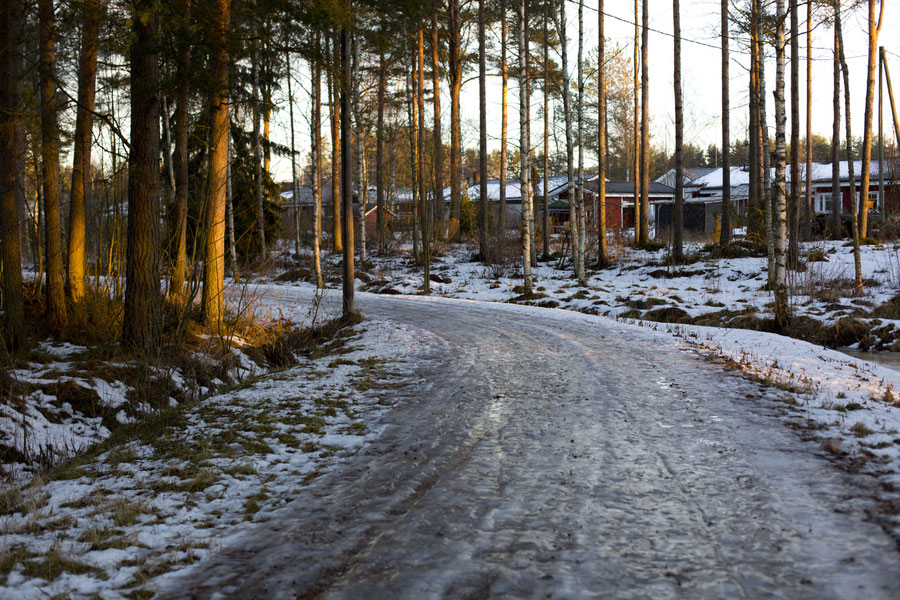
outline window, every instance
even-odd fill
[[[832,195],[829,191],[828,193],[818,193],[815,197],[815,213],[832,213]]]

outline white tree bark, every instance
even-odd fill
[[[530,110],[528,76],[528,49],[526,0],[520,0],[519,9],[519,48],[520,70],[519,78],[520,94],[520,156],[521,162],[520,185],[522,201],[522,240],[524,291],[525,295],[531,295],[533,286],[531,267],[531,251],[533,224],[530,177]]]
[[[577,108],[578,130],[577,138],[578,148],[578,163],[576,197],[576,202],[578,218],[578,232],[575,256],[576,260],[576,277],[582,285],[586,284],[585,265],[585,254],[586,222],[584,202],[584,139],[583,135],[584,123],[584,84],[583,61],[583,14],[584,4],[583,0],[579,0],[578,13],[578,48],[577,63],[578,93]]]
[[[787,326],[789,318],[786,278],[786,252],[787,232],[786,209],[786,128],[785,85],[785,0],[776,0],[776,84],[775,95],[776,133],[775,168],[775,183],[773,209],[774,252],[775,266],[773,285],[776,323],[781,331]]]
[[[578,278],[578,262],[576,254],[577,240],[578,235],[575,190],[574,157],[572,126],[572,118],[570,102],[570,80],[568,70],[565,0],[560,0],[559,5],[559,15],[556,23],[561,49],[563,89],[563,104],[565,124],[567,171],[567,192],[569,204],[569,229],[570,245],[573,250],[573,269]]]

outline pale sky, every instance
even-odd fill
[[[720,5],[719,0],[682,0],[682,74],[685,108],[685,142],[705,146],[711,143],[721,144],[720,121],[721,112],[719,31]],[[650,0],[650,29],[649,37],[651,130],[654,143],[672,148],[674,135],[673,51],[672,25],[672,3],[667,0]],[[832,124],[832,28],[820,24],[813,34],[813,131],[830,137]],[[862,132],[865,92],[867,48],[867,16],[864,9],[845,18],[843,25],[847,58],[850,70],[852,118],[855,137]],[[732,61],[730,66],[732,139],[746,138],[748,85],[746,54],[736,39],[731,45]],[[605,0],[607,43],[627,46],[630,56],[633,37],[633,0]],[[306,65],[297,59],[294,64],[294,75],[301,89],[295,89],[295,123],[298,151],[305,153],[309,147],[309,74]],[[900,8],[887,3],[879,44],[886,48],[898,96],[900,92]],[[464,147],[478,147],[478,79],[470,79],[463,87],[461,102]],[[488,124],[489,150],[498,147],[500,112],[500,78],[490,78],[488,85]],[[569,0],[567,7],[570,70],[574,82],[576,72],[577,30],[577,1]],[[585,5],[585,56],[597,46],[597,0],[586,0]],[[518,93],[515,79],[511,77],[510,88],[509,138],[511,148],[518,146]],[[273,119],[273,140],[290,144],[286,95]],[[774,48],[770,48],[766,74],[770,128],[774,128]],[[535,87],[532,99],[532,144],[539,144],[544,125],[538,120],[538,108],[542,101],[539,87]],[[801,40],[801,136],[805,131],[805,34]],[[272,157],[275,180],[290,180],[290,161],[285,157]],[[444,136],[449,142],[449,97],[445,80],[441,105]],[[885,139],[892,139],[890,109],[885,90]],[[801,30],[805,32],[805,5],[801,9]],[[791,102],[789,77],[786,82],[787,101]],[[592,165],[596,160],[589,154],[585,162]],[[692,43],[689,39],[716,47]],[[477,74],[466,73],[464,80]]]

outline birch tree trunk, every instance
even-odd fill
[[[749,88],[749,183],[748,234],[760,242],[764,242],[768,231],[764,226],[765,205],[762,199],[761,178],[762,136],[761,132],[759,102],[761,94],[759,89],[758,32],[758,0],[751,0],[750,9],[750,65]]]
[[[321,66],[317,59],[311,62],[312,78],[312,97],[311,144],[312,148],[311,173],[311,183],[313,199],[313,252],[314,272],[317,289],[324,289],[324,281],[321,264],[322,204],[321,184],[322,176],[321,117]],[[315,48],[321,49],[321,35],[316,31],[315,38]]]
[[[721,0],[721,24],[722,46],[721,54],[722,142],[722,152],[723,186],[720,240],[720,245],[724,246],[730,243],[732,238],[732,206],[731,193],[730,122],[730,72],[729,65],[730,59],[729,42],[730,38],[729,25],[729,5],[728,0]]]
[[[364,126],[361,107],[362,101],[360,94],[360,79],[359,75],[360,63],[360,50],[358,40],[354,37],[352,45],[353,82],[352,97],[352,108],[356,124],[356,151],[358,176],[357,183],[358,194],[359,244],[359,260],[361,269],[365,269],[367,260],[366,237],[366,211],[368,199],[368,188]]]
[[[883,20],[885,1],[881,0],[879,17],[876,24],[875,15],[875,0],[868,0],[868,55],[864,120],[863,149],[861,176],[861,184],[860,233],[861,238],[867,237],[868,225],[868,214],[870,207],[869,195],[872,149],[873,123],[877,43]]]
[[[292,91],[291,59],[290,52],[286,52],[285,61],[287,72],[288,101],[289,111],[290,128],[291,150],[290,154],[291,158],[292,189],[292,203],[294,214],[294,253],[299,260],[300,252],[300,209],[299,202],[298,181],[296,169],[296,146],[294,120],[294,99]]]
[[[775,221],[773,217],[774,199],[772,192],[770,169],[770,140],[768,135],[765,66],[765,49],[763,41],[758,37],[759,50],[758,54],[760,97],[760,134],[761,138],[760,145],[761,154],[760,159],[761,170],[760,175],[760,184],[765,214],[768,266],[768,282],[771,289],[775,283]]]
[[[67,281],[69,295],[76,304],[83,299],[85,287],[85,197],[91,175],[91,159],[92,131],[99,34],[102,9],[99,0],[87,0],[83,5],[83,21],[81,54],[79,62],[78,89],[78,103],[74,139],[74,151],[71,186],[68,237],[68,260]]]
[[[576,253],[576,275],[581,285],[586,285],[585,262],[585,244],[586,232],[584,198],[584,89],[583,55],[584,21],[583,16],[584,4],[583,0],[579,0],[578,11],[578,52],[577,59],[578,95],[577,104],[578,136],[577,140],[578,148],[578,163],[576,197],[576,204],[578,215],[578,229]]]
[[[567,47],[568,43],[565,0],[559,2],[559,19],[557,23],[557,28],[560,41],[561,51],[563,90],[563,105],[565,124],[567,179],[567,192],[569,208],[569,227],[570,247],[572,248],[573,270],[575,277],[579,278],[577,250],[577,240],[578,236],[574,161],[574,144],[572,128],[572,113],[570,103],[570,79],[568,69],[568,60]]]
[[[641,236],[640,243],[646,245],[649,241],[649,163],[650,153],[649,130],[649,60],[648,56],[649,44],[649,0],[643,0],[642,7],[641,76],[641,183]]]
[[[223,313],[224,264],[226,181],[228,165],[228,141],[230,137],[228,122],[229,91],[227,33],[230,26],[231,0],[216,0],[216,11],[212,38],[214,51],[213,56],[213,90],[211,94],[211,107],[210,168],[206,198],[204,266],[202,301],[204,321],[210,329],[221,332]]]
[[[838,53],[843,79],[846,133],[845,139],[847,150],[847,157],[849,176],[849,187],[851,202],[851,214],[856,293],[862,293],[862,282],[861,259],[860,255],[859,198],[856,191],[852,142],[851,113],[849,75],[849,71],[845,56],[840,9],[840,0],[834,0],[835,18],[835,24],[838,47]],[[864,162],[864,169],[869,168]]]
[[[19,190],[23,188],[22,174],[16,158],[19,150],[16,137],[24,125],[21,111],[23,80],[23,46],[21,36],[25,20],[24,0],[9,0],[0,7],[0,112],[4,117],[0,124],[0,255],[2,270],[0,281],[4,303],[2,336],[5,347],[9,352],[23,347],[27,342],[24,315],[23,288],[21,257],[21,238],[19,212]]]
[[[506,257],[507,224],[506,205],[507,164],[508,120],[508,79],[507,48],[508,26],[507,20],[506,1],[501,0],[500,7],[501,33],[501,127],[500,162],[499,210],[497,232],[497,238],[498,250],[505,259]]]
[[[831,153],[832,161],[832,240],[841,240],[843,236],[841,217],[843,208],[840,178],[840,149],[841,109],[840,98],[841,94],[840,71],[840,42],[838,34],[838,29],[835,22],[833,29],[833,123]],[[840,9],[839,2],[833,5],[836,14]]]
[[[227,228],[228,242],[232,272],[237,274],[238,268],[238,260],[234,217],[233,188],[232,165],[234,161],[234,156],[232,144],[232,135],[230,121],[230,114],[226,118],[226,174],[225,187]]]
[[[40,51],[41,140],[46,262],[46,312],[51,330],[61,330],[66,326],[67,320],[65,299],[61,231],[59,171],[59,134],[56,92],[56,24],[53,0],[39,0]]]
[[[673,242],[672,253],[673,261],[677,264],[684,262],[683,243],[683,211],[684,199],[683,162],[683,107],[681,77],[681,41],[680,8],[679,0],[673,0],[674,54],[674,70],[673,74],[675,111],[675,189],[674,210],[672,222],[672,238]],[[724,32],[723,37],[727,37],[727,32]],[[725,188],[723,183],[723,198]]]
[[[808,241],[812,239],[812,223],[814,216],[812,192],[812,63],[812,3],[807,1],[806,50],[807,54],[806,69],[806,149],[805,184],[805,195],[803,207],[803,216],[801,220],[801,239]]]
[[[253,127],[253,154],[255,177],[255,185],[254,190],[258,240],[261,260],[265,260],[267,250],[265,228],[262,151],[260,123],[261,119],[259,73],[259,52],[257,47],[253,52],[251,60],[252,64],[252,91],[251,95]]]
[[[126,280],[123,325],[123,343],[146,352],[156,351],[161,343],[161,306],[159,260],[160,247],[160,110],[158,60],[156,52],[158,32],[158,19],[154,0],[134,0],[132,5],[131,84],[131,150],[129,154],[128,217]]]
[[[777,326],[781,332],[787,328],[790,318],[787,293],[786,274],[787,263],[786,250],[787,225],[786,220],[786,120],[785,93],[785,0],[776,0],[776,85],[775,94],[776,132],[774,209],[773,213],[774,229],[775,270],[774,279],[774,312]]]
[[[527,0],[520,0],[519,7],[519,52],[520,72],[519,76],[520,96],[520,159],[521,163],[520,184],[522,203],[522,217],[521,230],[524,285],[524,294],[529,297],[533,291],[532,275],[531,271],[533,223],[530,177],[531,173],[530,158],[530,116],[528,70],[529,66],[528,25]]]

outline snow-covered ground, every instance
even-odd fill
[[[249,524],[267,519],[270,512],[289,502],[298,489],[352,455],[380,433],[379,417],[393,405],[391,390],[415,382],[411,360],[436,341],[408,328],[381,321],[363,323],[323,348],[318,358],[303,359],[297,366],[256,380],[234,391],[209,397],[181,412],[148,421],[139,438],[67,467],[58,479],[6,491],[0,505],[0,597],[43,598],[61,594],[87,598],[99,593],[104,597],[149,597],[156,578],[204,558]]]

